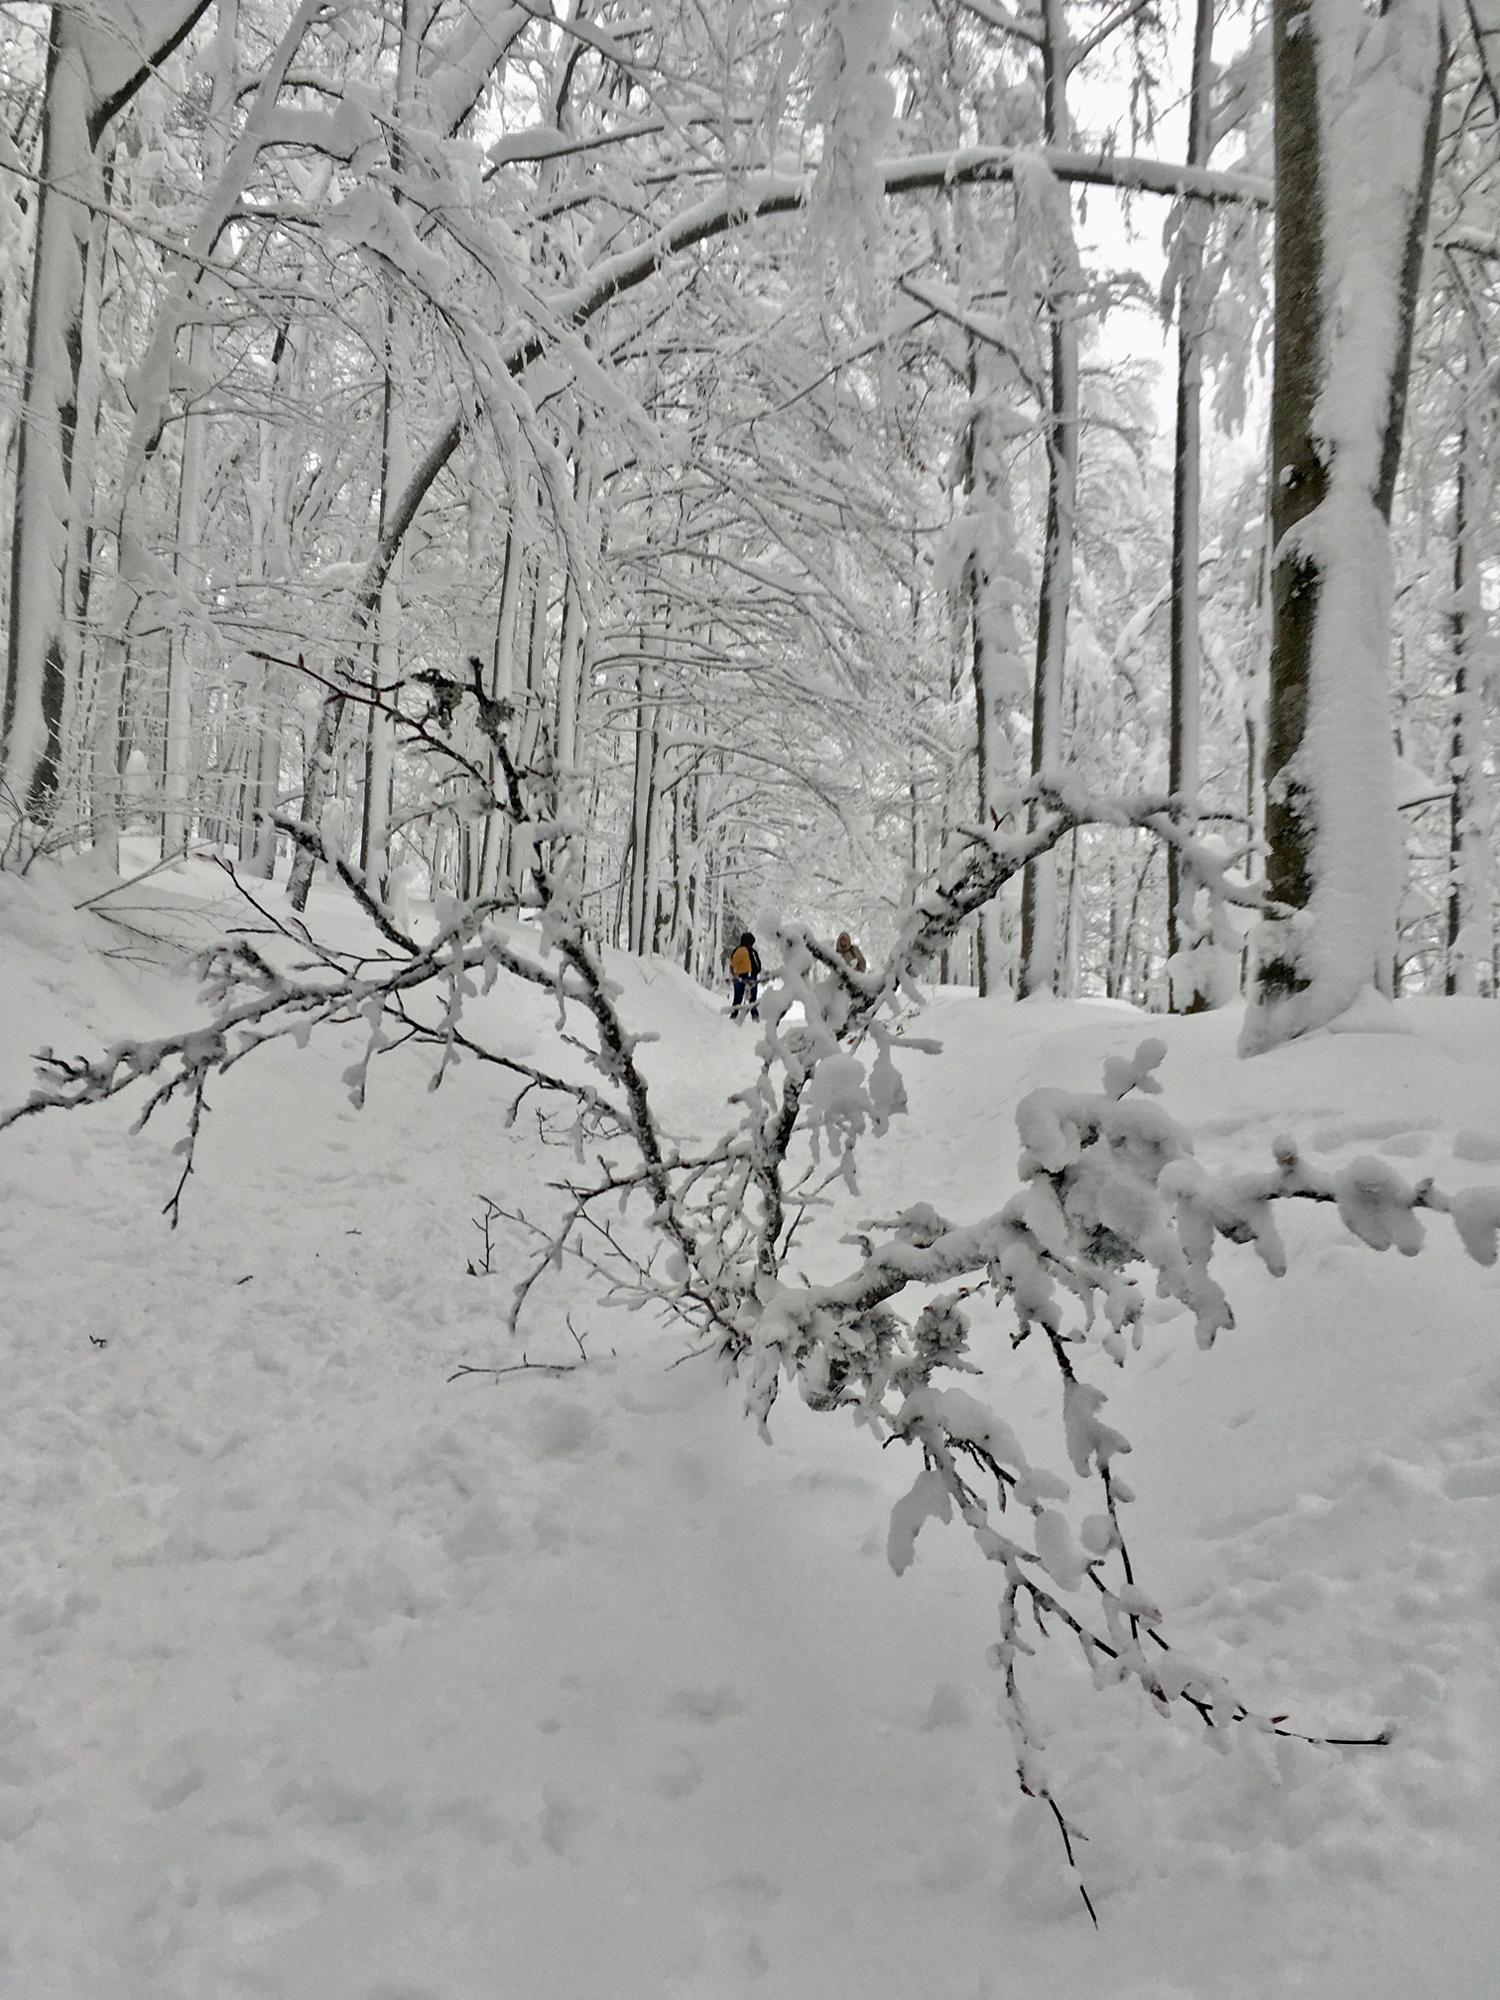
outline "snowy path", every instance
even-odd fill
[[[1312,1728],[1399,1722],[1390,1751],[1333,1753],[1241,1740],[1228,1754],[1067,1672],[1052,1695],[1060,1786],[1091,1836],[1086,1865],[1104,1925],[1094,1937],[1059,1872],[1051,1831],[1017,1800],[982,1658],[994,1624],[989,1584],[958,1535],[930,1529],[901,1581],[884,1564],[886,1514],[912,1470],[838,1422],[783,1403],[766,1451],[704,1360],[673,1368],[680,1339],[574,1295],[592,1363],[569,1377],[446,1382],[455,1363],[509,1357],[493,1329],[506,1281],[466,1278],[478,1193],[536,1200],[557,1156],[499,1123],[503,1095],[471,1066],[431,1096],[419,1061],[391,1058],[358,1117],[339,1083],[348,1048],[270,1051],[217,1087],[207,1143],[175,1235],[155,1214],[175,1178],[173,1123],[132,1140],[119,1110],[26,1122],[0,1137],[0,1246],[6,1391],[0,1485],[0,1993],[21,2000],[645,2000],[927,2000],[1382,2000],[1420,1990],[1462,2000],[1494,1990],[1497,1281],[1438,1246],[1411,1263],[1348,1246],[1325,1214],[1295,1219],[1293,1276],[1276,1287],[1246,1259],[1230,1265],[1240,1327],[1205,1358],[1177,1319],[1107,1388],[1135,1448],[1136,1548],[1192,1649]],[[1332,1157],[1371,1147],[1453,1184],[1496,1176],[1483,1144],[1500,1136],[1491,1007],[1430,1003],[1407,1010],[1418,1035],[1335,1037],[1239,1066],[1224,1019],[1168,1024],[1167,1092],[1213,1159],[1291,1128]],[[907,1062],[913,1114],[864,1170],[865,1214],[919,1195],[977,1215],[1013,1185],[1013,1102],[1039,1080],[1092,1085],[1101,1056],[1161,1029],[1122,1008],[935,1006],[946,1055]],[[29,1049],[182,1019],[189,988],[91,955],[56,889],[0,879],[0,1102],[27,1088]],[[647,1061],[685,1127],[753,1072],[753,1042],[665,967],[631,977],[628,1006],[665,1036]],[[982,1346],[990,1395],[1030,1438],[1045,1440],[1050,1388],[994,1331]],[[568,1355],[559,1302],[545,1301],[529,1352]]]

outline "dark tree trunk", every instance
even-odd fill
[[[1073,299],[1060,271],[1054,275],[1054,295],[1049,304],[1051,346],[1048,504],[1038,616],[1032,723],[1031,770],[1033,777],[1056,769],[1061,761],[1062,697],[1068,613],[1071,599],[1078,458],[1078,351]],[[1055,856],[1049,851],[1023,870],[1018,998],[1056,990],[1058,973],[1057,866]],[[1061,0],[1044,0],[1045,137],[1049,145],[1065,144],[1069,128],[1065,97],[1068,57],[1067,36]]]
[[[1370,75],[1351,63],[1352,34],[1331,44],[1348,73],[1320,78],[1328,53],[1302,0],[1275,0],[1273,19],[1277,171],[1276,346],[1271,425],[1272,636],[1266,742],[1267,889],[1296,916],[1263,926],[1242,1047],[1247,1054],[1326,1024],[1349,1006],[1366,983],[1388,989],[1394,940],[1398,839],[1391,769],[1373,766],[1387,755],[1387,628],[1377,608],[1388,585],[1388,520],[1399,458],[1416,298],[1426,233],[1446,54],[1433,0],[1392,0],[1385,12],[1386,46]],[[1349,243],[1326,240],[1329,191],[1346,201],[1363,191],[1365,227],[1401,230],[1399,268],[1339,294],[1337,324],[1329,321],[1327,264],[1349,269]],[[1412,93],[1418,62],[1429,62],[1424,131],[1388,113],[1390,92]],[[1388,179],[1389,199],[1346,185],[1355,165]],[[1379,439],[1378,461],[1367,474],[1360,437]],[[1353,145],[1334,183],[1329,148]],[[1378,119],[1391,144],[1383,156],[1369,145]],[[1384,374],[1368,381],[1369,355],[1383,349]],[[1357,762],[1360,787],[1350,785],[1350,759]]]
[[[1201,351],[1208,300],[1203,296],[1206,217],[1200,205],[1191,204],[1183,218],[1184,243],[1178,293],[1178,358],[1174,468],[1170,649],[1169,789],[1189,812],[1196,807],[1198,790],[1200,661],[1199,606]],[[1191,79],[1188,163],[1206,166],[1211,146],[1212,46],[1215,0],[1198,0]],[[1167,937],[1169,962],[1193,941],[1189,919],[1195,886],[1190,870],[1175,847],[1168,851]],[[1208,1004],[1201,990],[1180,991],[1176,979],[1168,987],[1172,1011],[1198,1012]]]

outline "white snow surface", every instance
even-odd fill
[[[1101,1924],[1089,1926],[1045,1810],[1020,1798],[984,1652],[995,1636],[995,1585],[962,1526],[929,1518],[904,1576],[886,1562],[891,1511],[920,1467],[786,1394],[764,1445],[710,1359],[685,1359],[682,1331],[605,1307],[576,1273],[543,1294],[520,1344],[531,1361],[590,1356],[573,1374],[448,1378],[457,1366],[519,1360],[502,1327],[518,1238],[501,1226],[492,1277],[467,1276],[481,1194],[544,1211],[566,1156],[504,1123],[505,1081],[469,1062],[429,1092],[430,1057],[382,1056],[359,1114],[339,1078],[359,1045],[335,1035],[264,1051],[219,1081],[176,1233],[157,1213],[180,1172],[173,1111],[133,1138],[126,1104],[27,1119],[0,1135],[0,1294],[5,1375],[0,1487],[0,1993],[21,2000],[741,2000],[1372,2000],[1493,1995],[1496,1940],[1497,1273],[1466,1262],[1441,1215],[1416,1258],[1371,1252],[1323,1205],[1281,1211],[1290,1274],[1273,1281],[1247,1246],[1217,1261],[1239,1323],[1202,1354],[1187,1316],[1155,1311],[1122,1372],[1092,1346],[1078,1363],[1134,1445],[1126,1521],[1141,1587],[1190,1661],[1310,1734],[1398,1733],[1386,1749],[1324,1749],[1157,1716],[1130,1687],[1099,1691],[1055,1641],[1027,1683]],[[1496,1007],[1473,999],[1401,1003],[1405,1034],[1324,1034],[1239,1062],[1236,1012],[1150,1023],[1119,1003],[1002,1003],[939,995],[922,1024],[945,1052],[901,1058],[911,1112],[861,1147],[859,1218],[926,1201],[959,1220],[991,1213],[1015,1187],[1015,1103],[1038,1085],[1087,1091],[1147,1033],[1165,1040],[1164,1097],[1210,1167],[1265,1165],[1279,1135],[1330,1169],[1371,1154],[1451,1189],[1493,1182],[1500,1137]],[[100,882],[40,864],[24,882],[0,874],[0,1105],[25,1097],[37,1048],[76,1053],[189,1020],[194,987],[171,951],[136,934],[202,935],[232,919],[208,867],[174,870],[104,904],[135,931],[72,908]],[[680,1128],[712,1132],[755,1069],[754,1033],[667,966],[616,961],[629,1024],[661,1036],[642,1055]],[[979,1305],[968,1388],[1004,1417],[1037,1465],[1063,1464],[1055,1370]],[[547,1048],[547,999],[495,990],[471,1018],[517,1050]],[[838,1276],[853,1257],[830,1229],[807,1250],[814,1277]],[[312,920],[349,937],[351,920],[320,886]]]

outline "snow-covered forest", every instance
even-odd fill
[[[1379,991],[1488,991],[1494,966],[1491,632],[1495,600],[1497,27],[1481,7],[1329,5],[1313,82],[1313,40],[1250,8],[853,4],[634,12],[487,7],[143,4],[4,12],[3,448],[7,592],[5,839],[12,860],[151,828],[171,853],[212,843],[268,877],[300,824],[378,894],[486,895],[522,874],[480,732],[476,777],[416,755],[403,726],[432,674],[468,679],[512,709],[511,752],[563,778],[592,934],[716,979],[726,939],[767,902],[888,946],[912,889],[958,827],[993,824],[1030,774],[1110,793],[1172,795],[1225,862],[1329,920],[1302,973],[1324,1018],[1372,978]],[[1165,1007],[1176,955],[1179,1005],[1237,985],[1238,939],[1198,903],[1194,872],[1147,832],[1083,825],[947,943],[938,976],[995,991],[1102,994]],[[1123,357],[1119,322],[1159,313],[1174,333],[1165,370]],[[1271,228],[1276,184],[1294,187],[1294,232]]]
[[[1497,1944],[1494,1666],[1500,913],[1495,857],[1500,526],[1500,11],[1487,0],[724,0],[668,9],[594,0],[12,0],[0,10],[0,1329],[7,1374],[0,1568],[0,1988],[66,2000],[491,2000],[491,1995],[1170,2000],[1486,1994]]]

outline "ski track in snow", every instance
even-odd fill
[[[465,1276],[481,1193],[543,1209],[563,1155],[501,1125],[506,1093],[471,1064],[430,1095],[423,1056],[384,1057],[357,1115],[340,1080],[356,1041],[268,1049],[220,1082],[176,1233],[156,1214],[180,1172],[172,1108],[136,1138],[125,1106],[28,1120],[0,1136],[0,1236],[6,1387],[0,1486],[0,1993],[21,2000],[676,2000],[1229,2000],[1490,1995],[1495,1961],[1497,1379],[1494,1276],[1462,1261],[1443,1217],[1416,1261],[1368,1253],[1322,1209],[1286,1219],[1293,1274],[1273,1283],[1245,1251],[1220,1252],[1240,1326],[1201,1356],[1182,1317],[1153,1325],[1125,1371],[1088,1357],[1134,1450],[1133,1551],[1178,1643],[1259,1705],[1317,1733],[1399,1727],[1390,1749],[1332,1751],[1154,1718],[1127,1688],[1094,1693],[1069,1656],[1030,1681],[1103,1927],[1088,1929],[1044,1811],[1018,1799],[982,1656],[994,1629],[993,1587],[961,1533],[929,1526],[899,1582],[883,1561],[887,1512],[916,1467],[784,1395],[767,1452],[709,1359],[683,1363],[680,1336],[596,1303],[592,1284],[544,1292],[523,1343],[532,1360],[571,1360],[567,1304],[592,1358],[575,1374],[446,1381],[455,1365],[516,1359],[499,1325],[519,1241],[502,1225],[493,1278]],[[1454,1187],[1494,1177],[1484,1146],[1500,1134],[1492,1006],[1411,1002],[1408,1035],[1336,1035],[1237,1064],[1232,1015],[1163,1023],[1102,1002],[1008,1007],[941,996],[922,1024],[947,1050],[904,1059],[912,1114],[862,1156],[860,1217],[926,1198],[964,1220],[997,1206],[1014,1184],[1014,1102],[1037,1083],[1094,1088],[1102,1058],[1162,1034],[1166,1099],[1212,1163],[1260,1163],[1283,1130],[1325,1162],[1372,1150]],[[180,1023],[192,988],[129,934],[72,915],[67,881],[0,882],[0,1103],[30,1088],[29,1052]],[[631,1022],[663,1034],[643,1055],[676,1128],[710,1133],[754,1068],[754,1036],[667,966],[620,966]],[[1047,1369],[977,1312],[978,1385],[1044,1464],[1063,1469]],[[203,929],[207,871],[187,871],[137,893],[142,925]],[[478,1007],[520,1046],[547,1034],[545,995]],[[813,1276],[844,1269],[846,1216],[807,1241]]]

